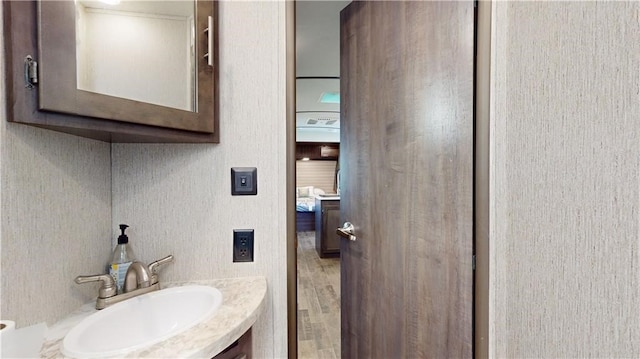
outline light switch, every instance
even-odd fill
[[[236,167],[231,169],[231,187],[232,195],[257,195],[257,168],[253,167]]]

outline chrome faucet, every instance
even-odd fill
[[[158,268],[162,265],[173,261],[173,255],[168,256],[153,262],[147,267],[144,263],[138,261],[132,262],[127,271],[124,284],[124,292],[117,295],[114,278],[107,274],[76,277],[75,282],[80,284],[97,281],[103,281],[96,301],[96,309],[103,309],[110,305],[147,293],[160,289],[158,278]]]
[[[138,289],[147,288],[150,286],[151,278],[150,280],[151,275],[149,270],[147,266],[143,263],[135,261],[129,267],[126,273],[124,284],[124,291],[125,293],[133,291]]]

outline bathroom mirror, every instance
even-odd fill
[[[38,1],[39,93],[39,109],[42,110],[136,124],[140,124],[216,135],[212,142],[217,142],[217,101],[215,97],[217,90],[217,52],[217,3],[210,1],[179,0],[173,1],[138,1],[120,0],[120,5],[108,5],[102,2],[85,0],[47,1]]]
[[[195,4],[193,0],[171,1],[106,1],[75,0],[77,89],[195,112],[195,76],[196,72],[195,53]]]

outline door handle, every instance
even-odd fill
[[[357,238],[354,234],[354,228],[353,224],[349,222],[345,222],[341,228],[337,228],[336,230],[336,234],[351,241],[356,241]]]

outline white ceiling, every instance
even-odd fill
[[[340,60],[339,50],[340,44],[340,11],[351,1],[296,1],[296,73],[297,77],[296,86],[296,128],[298,142],[339,142],[340,110],[340,105],[321,103],[320,98],[324,92],[339,92]]]
[[[134,12],[159,15],[165,15],[182,16],[186,17],[193,16],[194,12],[194,5],[193,0],[152,1],[144,0],[122,0],[117,4],[108,4],[99,0],[76,0],[87,8],[93,8],[117,11]]]

